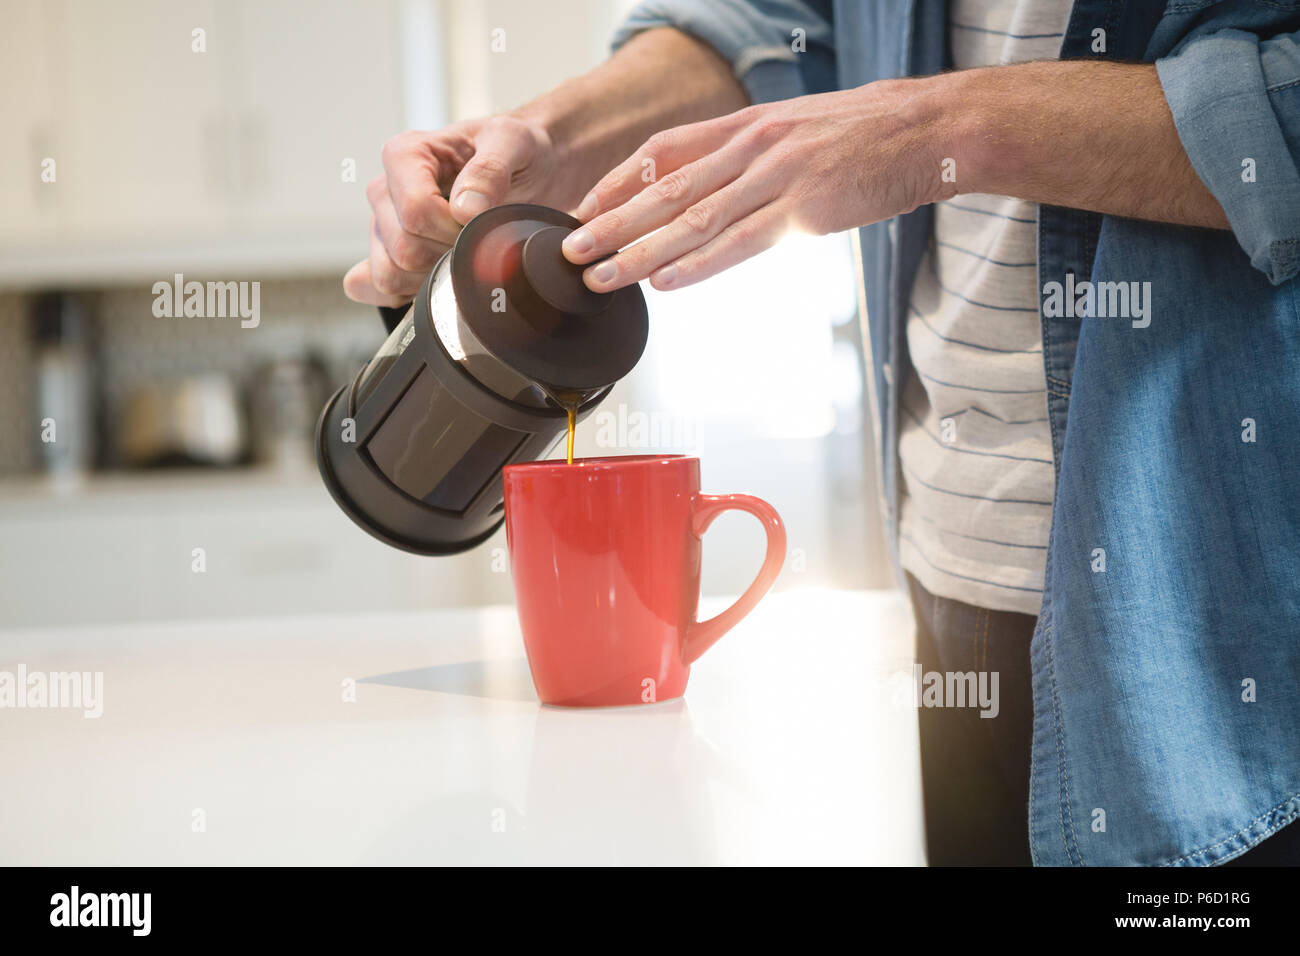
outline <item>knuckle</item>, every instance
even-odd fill
[[[379,175],[370,180],[366,187],[366,196],[372,207],[376,206],[387,193],[387,181],[385,176]]]
[[[372,260],[371,269],[371,280],[376,290],[385,295],[395,295],[399,294],[397,273],[386,263],[377,263]]]
[[[698,234],[704,234],[709,232],[714,216],[710,205],[702,202],[691,206],[682,213],[681,219],[684,225],[691,231]]]
[[[407,233],[402,232],[394,241],[388,251],[390,257],[398,268],[407,272],[415,272],[420,270],[423,264],[418,243]]]
[[[788,128],[787,122],[783,119],[771,116],[760,116],[748,125],[741,135],[744,145],[755,147],[766,147],[783,138]]]
[[[416,227],[420,224],[424,214],[424,204],[416,198],[408,194],[397,197],[394,203],[394,208],[399,224],[404,231],[411,232],[417,231]]]
[[[819,215],[811,204],[803,203],[795,203],[784,213],[784,221],[788,227],[802,233],[820,235],[826,232]]]
[[[762,161],[762,171],[778,176],[782,170],[788,169],[799,160],[799,150],[794,146],[784,142],[772,147]],[[810,168],[809,172],[815,171]]]
[[[723,233],[723,239],[729,244],[746,245],[757,236],[754,226],[746,219],[729,225]]]
[[[490,155],[477,156],[471,171],[477,180],[498,180],[509,176],[510,170],[505,162],[498,157]]]
[[[620,273],[630,273],[638,275],[643,275],[649,271],[650,257],[644,243],[639,243],[619,253]]]
[[[613,210],[602,215],[593,224],[589,224],[598,244],[608,242],[615,239],[623,233],[627,226],[625,215],[617,210]]]
[[[681,170],[675,170],[659,180],[654,189],[655,194],[654,198],[658,201],[672,202],[683,198],[690,193],[690,184],[688,176]]]
[[[756,121],[751,128],[759,139],[769,140],[777,138],[784,132],[785,124],[782,120],[769,116],[764,116]]]
[[[597,198],[601,209],[607,209],[616,208],[620,203],[620,196],[623,184],[630,181],[630,174],[623,169],[616,168],[601,179],[591,191]]]
[[[652,157],[671,152],[679,139],[679,134],[674,130],[670,129],[656,132],[648,138],[644,145],[643,151]]]

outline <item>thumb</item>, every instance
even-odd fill
[[[527,165],[533,158],[534,142],[523,123],[515,119],[502,117],[487,122],[474,139],[475,152],[456,178],[449,198],[452,216],[463,225],[481,212],[506,200],[514,173]]]

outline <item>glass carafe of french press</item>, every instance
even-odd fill
[[[647,310],[640,289],[635,285],[610,293],[593,293],[581,282],[581,269],[564,259],[559,245],[579,222],[559,211],[527,203],[493,207],[471,220],[436,266],[372,360],[328,401],[317,428],[318,465],[335,502],[362,528],[390,545],[423,555],[453,554],[488,539],[503,519],[502,466],[543,457],[566,432],[570,403],[582,421],[640,358],[648,336]]]

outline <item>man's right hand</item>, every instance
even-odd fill
[[[485,209],[509,201],[528,201],[544,195],[558,165],[552,141],[539,123],[509,115],[457,123],[438,131],[408,131],[389,139],[382,149],[383,174],[371,181],[366,192],[372,208],[369,257],[353,266],[344,277],[344,291],[354,301],[381,306],[402,306],[412,299],[440,256],[450,247],[462,226]]]
[[[367,192],[372,209],[369,257],[350,269],[344,279],[345,294],[357,301],[380,306],[401,306],[412,300],[437,260],[456,238],[461,226],[483,210],[504,202],[533,201],[568,211],[592,188],[593,184],[656,131],[725,114],[749,104],[728,63],[702,42],[672,28],[655,28],[635,35],[604,63],[505,115],[457,123],[438,131],[410,131],[391,138],[382,149],[384,173],[370,183]]]

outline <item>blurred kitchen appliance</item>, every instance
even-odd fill
[[[123,464],[133,466],[177,465],[234,465],[243,458],[247,445],[247,431],[237,386],[230,377],[215,372],[136,388],[128,395],[120,418],[121,426],[118,432],[118,457]]]
[[[254,462],[282,468],[293,468],[312,462],[314,428],[321,403],[330,393],[327,374],[319,358],[281,357],[265,363],[253,375],[249,391],[250,414],[249,418]]]
[[[317,459],[323,479],[339,506],[363,529],[394,547],[429,556],[467,550],[493,534],[503,520],[502,466],[543,456],[567,430],[569,406],[581,421],[639,360],[648,338],[647,309],[640,289],[635,285],[610,293],[594,293],[582,281],[582,269],[563,258],[560,243],[580,223],[562,212],[538,205],[516,204],[491,208],[469,222],[429,275],[412,305],[404,311],[384,310],[390,334],[371,361],[327,402],[317,428]]]
[[[49,293],[35,298],[32,314],[34,392],[38,437],[37,462],[41,469],[57,477],[71,477],[87,470],[92,466],[95,451],[94,428],[91,407],[91,361],[89,351],[89,323],[83,303],[76,297],[60,293]]]

